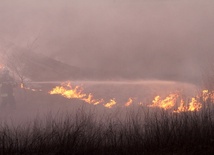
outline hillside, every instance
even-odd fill
[[[29,52],[24,51],[20,52],[13,52],[8,59],[9,64],[10,68],[16,72],[18,72],[26,77],[30,78],[30,79],[35,81],[60,80],[75,79],[80,78],[81,70],[77,67],[71,66],[51,58],[44,55],[38,54],[34,52]]]

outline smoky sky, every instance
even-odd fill
[[[146,75],[156,78],[157,77],[165,78],[170,77],[194,78],[201,74],[201,66],[205,66],[213,62],[214,52],[214,17],[214,1],[210,0],[129,0],[43,0],[2,0],[0,3],[0,45],[2,49],[7,48],[13,44],[24,48],[32,44],[32,50],[45,55],[77,67],[104,71],[103,74],[114,74],[142,77]]]

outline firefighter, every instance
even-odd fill
[[[1,107],[9,106],[14,107],[15,107],[15,99],[13,93],[13,88],[16,86],[15,81],[11,76],[10,77],[9,70],[5,68],[2,71],[2,72],[0,76],[0,89],[1,103]]]

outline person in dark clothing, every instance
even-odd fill
[[[15,107],[15,99],[13,93],[13,88],[14,88],[16,84],[14,79],[10,76],[9,71],[10,70],[5,69],[2,72],[1,76],[0,74],[0,89],[1,103],[1,107],[6,107],[4,106],[10,105],[11,107]]]

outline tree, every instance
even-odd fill
[[[24,55],[26,51],[27,52],[31,52],[35,50],[36,48],[36,46],[35,45],[39,37],[37,36],[35,39],[30,42],[30,41],[27,43],[27,47],[23,49],[24,48],[20,48],[13,43],[11,42],[6,46],[2,50],[1,57],[0,55],[1,60],[0,61],[1,61],[3,65],[2,66],[8,67],[8,68],[12,73],[15,79],[19,79],[23,87],[24,87],[26,78],[26,71],[27,71],[26,67],[27,67],[25,63],[24,59],[26,59]]]

